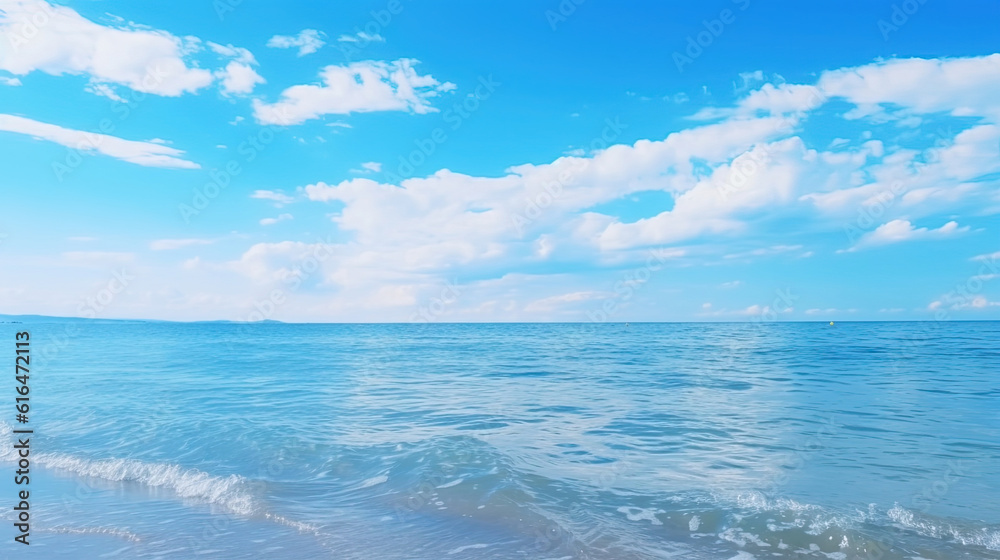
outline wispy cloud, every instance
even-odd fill
[[[280,191],[264,190],[255,190],[250,196],[251,198],[272,201],[277,208],[294,202],[295,198]]]
[[[907,220],[898,219],[889,222],[862,236],[856,245],[846,250],[842,250],[837,252],[853,252],[861,249],[886,245],[908,241],[927,239],[941,239],[960,235],[971,230],[968,226],[960,227],[957,222],[951,221],[936,229],[916,228]]]
[[[28,135],[35,138],[52,142],[83,152],[95,152],[138,165],[154,167],[194,169],[201,168],[198,164],[182,158],[184,151],[157,143],[126,140],[117,137],[104,134],[75,130],[22,117],[6,114],[0,114],[0,130]]]
[[[349,34],[341,35],[338,39],[339,42],[357,43],[384,42],[385,40],[379,33],[371,34],[361,31],[354,34]]]
[[[156,251],[176,250],[187,247],[212,244],[215,241],[207,239],[188,238],[186,239],[164,239],[152,241],[150,244],[150,249]]]
[[[293,219],[293,215],[288,213],[284,213],[274,218],[265,218],[260,220],[259,224],[263,226],[268,226],[276,224],[280,222]]]

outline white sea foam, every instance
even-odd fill
[[[66,470],[82,476],[98,478],[116,482],[134,482],[157,488],[164,488],[172,491],[178,496],[221,506],[233,513],[240,515],[252,515],[259,512],[260,508],[253,496],[246,490],[247,480],[237,475],[223,477],[213,476],[195,469],[188,469],[172,464],[150,463],[129,459],[92,460],[61,454],[41,453],[34,458],[37,463],[52,469]]]
[[[919,518],[915,512],[902,507],[897,504],[886,512],[889,519],[901,526],[928,537],[955,541],[965,546],[978,546],[993,550],[1000,550],[1000,530],[992,529],[986,527],[976,528],[957,527],[953,524],[942,520],[935,521]]]
[[[662,525],[662,523],[655,515],[665,513],[664,510],[649,508],[647,509],[635,507],[628,507],[624,506],[618,508],[617,511],[625,514],[630,521],[637,521],[648,520],[654,525]]]
[[[36,531],[46,533],[68,534],[77,535],[104,535],[119,538],[131,542],[137,542],[141,541],[139,536],[126,530],[106,527],[74,527],[57,526],[39,529]]]
[[[438,486],[435,488],[442,489],[452,487],[457,485],[463,482],[464,480],[463,478],[459,478],[457,479],[449,482]]]
[[[101,479],[114,482],[131,482],[154,488],[167,489],[179,497],[217,506],[232,514],[243,516],[261,515],[274,522],[306,532],[317,532],[317,528],[309,524],[288,519],[281,516],[265,512],[263,506],[250,491],[248,480],[238,475],[214,476],[196,469],[185,468],[176,464],[153,463],[130,459],[117,458],[94,460],[58,453],[40,453],[32,455],[33,463],[50,469],[68,471],[80,476]],[[17,459],[13,447],[13,428],[8,424],[0,421],[0,461],[9,461]]]
[[[479,549],[485,548],[489,546],[488,544],[475,544],[471,545],[461,546],[454,549],[447,553],[449,555],[457,554],[466,551],[466,550]]]
[[[384,483],[388,481],[388,475],[380,475],[368,479],[362,482],[359,488],[367,488]]]

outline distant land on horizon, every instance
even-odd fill
[[[26,315],[18,315],[0,314],[0,324],[29,323],[43,322],[48,323],[84,322],[107,323],[122,323],[126,322],[139,323],[206,324],[313,324],[317,325],[332,324],[408,325],[443,324],[580,324],[594,323],[590,321],[562,322],[541,321],[533,322],[454,322],[441,321],[427,322],[357,322],[341,321],[319,322],[289,322],[270,319],[250,322],[245,321],[225,320],[178,321],[155,319],[64,317],[32,314]],[[600,322],[596,324],[664,324],[673,323],[678,324],[765,323],[827,323],[827,320],[802,320],[754,321],[750,319],[742,321],[610,321]],[[950,323],[983,322],[998,322],[991,319],[980,319],[910,320],[868,320],[834,321],[834,323]]]

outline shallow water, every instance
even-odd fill
[[[28,329],[32,335],[32,558],[247,558],[513,559],[528,558],[652,559],[850,558],[1000,558],[1000,323],[677,324],[327,325],[34,322],[0,327],[13,362],[13,332]],[[23,557],[9,524],[15,492],[12,476],[2,477],[0,497],[8,527],[0,555]],[[0,427],[0,461],[12,472],[12,412]]]

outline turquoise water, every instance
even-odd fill
[[[125,322],[0,324],[0,337],[13,363],[14,331],[29,330],[32,336],[32,545],[13,545],[12,406],[0,427],[0,501],[7,522],[0,554],[10,558],[122,558],[569,559],[1000,558],[1000,323],[672,324],[377,325],[189,324]],[[0,400],[14,402],[12,383]]]

